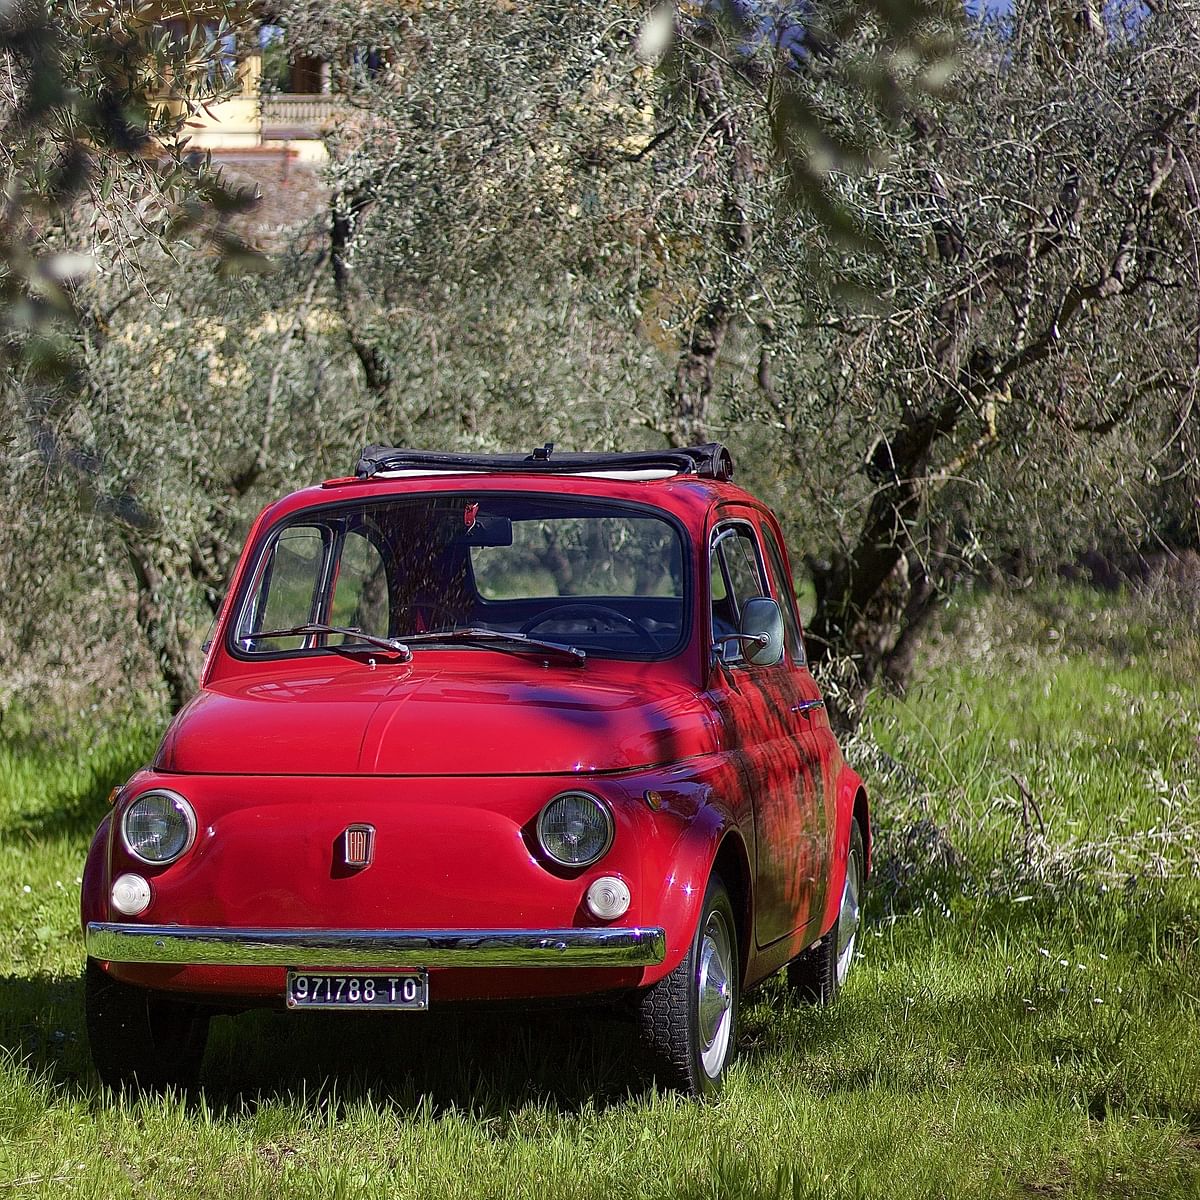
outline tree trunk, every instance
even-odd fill
[[[360,302],[347,262],[347,258],[357,222],[369,205],[369,198],[364,194],[338,192],[332,199],[330,222],[330,262],[336,296],[350,343],[362,367],[366,384],[373,394],[380,396],[387,394],[393,379],[392,368],[385,355],[363,337],[359,314]]]
[[[752,226],[747,210],[747,194],[754,177],[754,152],[743,136],[731,105],[727,102],[719,69],[709,61],[696,72],[692,80],[697,111],[709,122],[709,134],[719,146],[724,178],[718,183],[722,190],[722,237],[725,260],[717,274],[718,279],[690,333],[668,390],[669,438],[678,447],[706,442],[718,360],[734,319],[736,307],[735,289],[737,264],[745,262],[752,246]]]
[[[919,636],[928,625],[939,600],[947,591],[950,583],[947,558],[948,526],[942,521],[934,531],[927,546],[920,557],[909,561],[909,592],[901,618],[898,635],[891,649],[880,664],[881,677],[897,694],[904,695],[913,671]]]
[[[851,553],[837,553],[829,562],[807,561],[817,593],[817,608],[808,629],[813,661],[829,681],[831,717],[845,730],[858,725],[865,696],[882,675],[903,686],[912,665],[913,639],[932,611],[938,590],[926,552],[916,545],[912,535],[925,510],[931,453],[938,442],[953,432],[964,409],[966,396],[978,389],[969,382],[978,363],[964,370],[964,385],[934,409],[907,410],[894,436],[880,440],[870,454],[866,473],[878,485]],[[944,551],[944,542],[932,551],[936,560]]]
[[[148,545],[129,532],[122,531],[121,537],[135,578],[137,589],[136,620],[154,657],[167,689],[172,712],[179,711],[198,688],[198,651],[180,631],[164,601],[164,583],[162,574]]]
[[[723,297],[719,297],[708,306],[702,318],[693,329],[687,346],[681,353],[669,393],[669,410],[672,418],[671,439],[676,446],[698,445],[706,441],[717,361],[730,326],[730,313]]]

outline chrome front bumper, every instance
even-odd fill
[[[87,955],[106,962],[217,966],[339,968],[455,966],[459,967],[634,967],[660,964],[665,956],[665,931],[660,927],[517,930],[350,930],[238,928],[91,922],[86,929]]]

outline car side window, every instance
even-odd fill
[[[798,618],[796,612],[796,603],[792,579],[784,564],[784,556],[773,531],[768,527],[764,527],[763,534],[772,573],[776,582],[783,617],[786,645],[795,664],[803,666],[806,662],[806,656]]]
[[[312,525],[296,525],[282,530],[271,550],[263,569],[254,603],[249,609],[239,637],[246,639],[266,630],[292,628],[316,619],[314,606],[321,587],[328,530]],[[270,649],[295,649],[304,645],[304,638],[298,637],[273,639]]]
[[[710,552],[710,572],[712,607],[712,636],[714,648],[726,664],[741,664],[745,662],[741,642],[734,637],[739,631],[742,608],[748,599],[771,595],[762,564],[754,533],[750,526],[742,522],[720,525],[713,535]]]
[[[389,593],[384,562],[379,550],[369,538],[360,532],[352,531],[344,536],[330,609],[329,623],[359,629],[376,636],[387,636],[389,632]]]

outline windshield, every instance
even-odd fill
[[[497,647],[484,630],[573,646],[594,655],[633,659],[662,658],[678,650],[684,631],[685,581],[683,538],[677,525],[650,509],[587,499],[489,493],[394,497],[380,501],[324,507],[296,514],[270,536],[256,565],[232,635],[235,653],[261,656],[326,651],[367,642],[353,631],[377,639],[415,638],[419,653],[440,647],[433,634],[458,634],[443,645]],[[339,626],[339,631],[299,632],[298,626]]]

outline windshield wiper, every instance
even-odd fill
[[[326,634],[336,634],[351,638],[360,643],[380,648],[399,655],[406,661],[412,659],[412,652],[402,640],[380,637],[366,633],[359,628],[343,627],[319,623],[309,623],[289,628],[257,632],[246,635],[239,640],[249,643],[258,639]],[[353,649],[353,643],[323,648],[339,651]]]
[[[402,642],[415,644],[444,643],[493,643],[498,650],[522,653],[552,653],[568,659],[577,665],[582,665],[586,659],[586,651],[574,646],[530,637],[524,634],[477,627],[468,627],[452,630],[409,633],[402,636]]]

